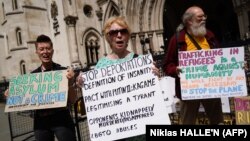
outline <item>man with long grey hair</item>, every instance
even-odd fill
[[[169,42],[166,55],[164,59],[164,70],[167,75],[175,78],[176,84],[176,96],[181,99],[181,91],[179,73],[181,73],[181,68],[179,67],[178,56],[178,51],[184,51],[205,50],[210,49],[219,48],[218,42],[212,32],[206,29],[206,21],[207,17],[201,8],[197,6],[193,6],[188,8],[185,12],[182,17],[182,23],[177,27],[175,36],[174,34]],[[210,124],[219,124],[223,123],[223,118],[221,102],[220,98],[216,98],[212,99],[208,99],[188,100],[181,100],[181,106],[180,112],[181,124],[195,124],[200,104],[202,104],[208,117]]]

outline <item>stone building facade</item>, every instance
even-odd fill
[[[250,0],[233,0],[234,9],[236,13],[237,13],[239,26],[241,39],[245,40],[246,39],[250,39]]]
[[[156,53],[162,52],[163,40],[163,12],[165,0],[0,0],[0,43],[1,47],[0,56],[0,82],[4,79],[8,80],[12,77],[21,74],[28,73],[40,65],[39,59],[35,53],[35,45],[34,45],[37,35],[44,34],[50,36],[54,44],[54,61],[63,65],[64,66],[72,66],[76,68],[85,67],[92,67],[99,59],[107,54],[111,51],[101,32],[103,25],[108,18],[115,15],[124,15],[132,30],[132,35],[130,40],[128,49],[139,54],[145,53],[150,50]],[[144,48],[142,48],[142,44],[147,38]]]

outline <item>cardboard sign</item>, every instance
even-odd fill
[[[206,50],[190,51],[179,51],[179,64],[183,72],[180,74],[181,80],[181,91],[183,100],[200,99],[219,98],[224,97],[247,96],[247,91],[246,82],[244,66],[244,47],[234,47],[230,48],[226,48]]]
[[[9,94],[7,99],[5,108],[5,112],[22,111],[26,110],[43,109],[49,108],[64,107],[67,105],[68,91],[68,81],[66,77],[66,70],[61,70],[59,71],[53,71],[38,73],[33,73],[29,74],[21,75],[14,77],[10,80],[9,89]]]
[[[235,112],[236,124],[239,125],[250,125],[250,96],[245,96],[247,97],[236,97],[234,98]]]
[[[164,101],[166,105],[168,112],[169,113],[175,113],[176,111],[176,107],[175,105],[177,101],[176,102],[175,93],[175,78],[167,76],[161,78],[160,83],[161,88],[164,99]]]
[[[146,125],[153,124],[171,124],[163,98],[158,77],[152,73],[153,60],[151,55],[144,55],[125,62],[124,63],[112,65],[105,68],[97,69],[82,73],[84,81],[83,92],[83,97],[85,104],[91,140],[115,140],[145,134],[146,129]]]

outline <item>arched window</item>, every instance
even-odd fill
[[[21,75],[26,74],[26,68],[25,61],[22,60],[20,63],[20,73],[23,74]]]
[[[22,45],[22,37],[21,30],[22,29],[18,28],[16,30],[16,36],[17,44],[18,46]]]
[[[3,19],[1,20],[5,20],[5,10],[4,3],[2,3],[2,13],[3,17],[2,15]]]
[[[13,10],[19,9],[18,8],[17,0],[12,0],[12,6]]]
[[[98,51],[100,47],[100,43],[99,43],[100,41],[98,37],[93,33],[90,33],[87,37],[85,41],[85,45],[87,58],[87,64],[88,66],[92,66],[96,64],[99,59],[98,56]]]
[[[3,47],[4,46],[5,57],[8,58],[10,57],[10,51],[9,42],[8,35],[4,34],[3,38],[4,37]]]
[[[119,7],[115,2],[111,1],[110,2],[110,3],[108,7],[106,8],[110,10],[109,11],[107,15],[106,14],[106,18],[114,16],[118,16],[123,14],[120,12],[123,12],[119,10],[120,8]]]
[[[7,57],[10,53],[9,40],[7,34],[6,36],[6,55]]]

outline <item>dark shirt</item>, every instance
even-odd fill
[[[176,71],[177,66],[179,65],[178,58],[178,51],[182,51],[187,51],[187,45],[185,41],[185,36],[186,32],[185,30],[181,30],[176,36],[176,34],[172,36],[169,42],[166,55],[164,59],[164,64],[163,68],[166,75],[170,76],[175,78],[175,84],[176,96],[181,99],[181,95],[180,80]],[[207,35],[206,33],[205,37],[210,47],[210,49],[219,48],[219,44],[213,33],[211,31],[207,30]],[[177,49],[177,43],[178,45],[178,50]],[[177,39],[178,37],[178,41]]]
[[[34,121],[34,129],[47,129],[58,126],[65,126],[67,127],[72,125],[73,123],[73,121],[70,115],[68,108],[64,107],[62,108],[57,108],[43,109],[35,110]],[[63,70],[67,69],[66,67],[62,67],[62,66],[58,64],[53,62],[51,70],[44,70],[47,71]],[[42,72],[41,66],[31,72],[32,73],[37,73]]]

